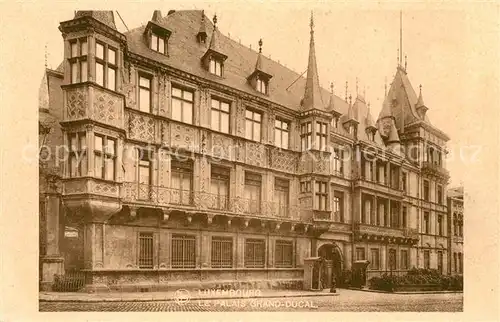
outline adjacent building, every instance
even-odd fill
[[[147,24],[124,33],[118,32],[112,11],[77,11],[73,19],[59,23],[64,43],[64,62],[55,70],[46,70],[40,91],[40,142],[46,146],[40,153],[58,155],[61,162],[40,161],[40,248],[41,284],[49,288],[53,275],[75,270],[85,272],[87,289],[107,289],[132,285],[175,287],[225,285],[293,286],[302,284],[304,258],[320,256],[327,260],[326,287],[359,260],[369,260],[367,278],[386,272],[403,273],[413,267],[430,267],[449,273],[451,221],[445,195],[449,177],[445,163],[447,135],[430,123],[421,90],[415,92],[401,58],[377,119],[362,94],[341,98],[320,85],[315,52],[314,24],[311,16],[308,70],[305,78],[262,54],[262,39],[256,52],[223,35],[217,28],[217,16],[210,20],[201,10],[171,11],[165,16],[156,10]]]
[[[463,230],[464,190],[462,186],[457,188],[449,189],[447,197],[448,217],[449,226],[448,230],[449,240],[448,238],[449,246],[448,245],[449,252],[449,262],[448,269],[450,274],[463,274],[463,260],[464,258],[463,241],[464,243]]]

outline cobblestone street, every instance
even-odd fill
[[[463,293],[437,294],[392,294],[365,292],[341,289],[338,296],[279,298],[273,298],[221,300],[192,300],[186,303],[178,303],[174,301],[109,302],[39,302],[39,311],[189,311],[193,312],[204,311],[288,311],[312,311],[365,312],[369,311],[376,312],[410,311],[433,312],[461,312],[463,308]]]

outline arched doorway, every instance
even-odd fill
[[[332,288],[332,281],[335,281],[335,285],[339,285],[340,280],[342,271],[342,264],[343,264],[341,251],[338,245],[333,243],[331,244],[325,244],[321,246],[318,250],[318,256],[324,260],[324,268],[320,271],[322,271],[322,278],[323,288]]]

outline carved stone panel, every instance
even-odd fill
[[[292,173],[296,173],[297,169],[298,158],[296,154],[286,151],[275,148],[270,150],[271,156],[271,162],[270,167],[277,170]]]
[[[213,133],[212,135],[211,146],[209,152],[213,157],[228,160],[232,160],[233,156],[232,153],[233,147],[233,143],[231,138],[221,135]]]
[[[196,133],[194,128],[187,126],[175,123],[171,123],[170,132],[171,130],[171,146],[176,147],[184,148],[190,150],[196,150]]]
[[[118,189],[117,185],[109,182],[93,181],[91,181],[90,188],[90,192],[94,194],[101,195],[111,196],[114,197],[118,197]]]
[[[66,108],[66,120],[73,120],[85,118],[87,115],[87,106],[88,102],[87,93],[87,89],[83,88],[72,89],[67,91]]]
[[[256,166],[261,167],[265,167],[266,165],[266,153],[265,146],[262,144],[255,142],[247,142],[246,145],[246,162],[247,164]]]
[[[121,128],[123,123],[123,116],[122,99],[109,93],[98,90],[94,90],[95,95],[93,103],[93,118],[98,121],[114,126]]]
[[[129,113],[129,134],[130,138],[142,141],[150,142],[154,142],[155,127],[155,123],[153,118],[146,116],[133,113]]]

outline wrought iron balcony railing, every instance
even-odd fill
[[[161,206],[167,206],[173,208],[192,209],[198,211],[217,211],[238,214],[243,214],[257,217],[276,218],[291,219],[310,218],[310,209],[303,209],[278,202],[249,199],[224,195],[184,190],[173,188],[155,186],[133,182],[126,182],[122,185],[121,197],[122,201],[132,203],[138,203]]]
[[[445,178],[449,178],[449,171],[442,167],[440,164],[427,161],[423,161],[422,164],[422,171],[425,172],[431,173]]]

